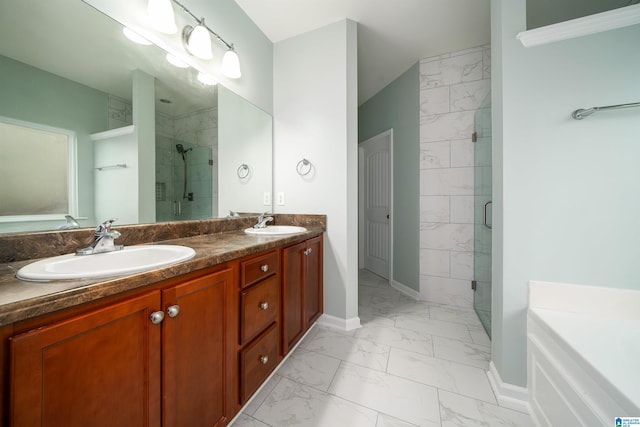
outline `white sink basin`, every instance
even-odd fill
[[[258,228],[260,229],[252,228],[248,228],[243,231],[248,234],[259,235],[281,235],[301,233],[307,231],[306,227],[283,225],[276,225],[272,226],[268,226],[265,228]]]
[[[45,259],[29,264],[19,270],[16,275],[20,279],[32,281],[41,281],[109,277],[137,273],[185,261],[194,257],[196,252],[191,248],[177,245],[136,245],[126,247],[118,251],[88,255],[69,254]]]

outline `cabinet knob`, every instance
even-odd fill
[[[157,311],[152,313],[151,312],[150,318],[151,322],[156,325],[161,323],[164,319],[164,312],[162,311]]]
[[[268,356],[264,355],[260,356],[260,359],[259,359],[262,364],[265,365],[267,364],[269,360]]]
[[[174,318],[179,314],[180,310],[180,306],[178,305],[172,305],[167,308],[167,315],[168,313],[169,317]]]
[[[270,269],[269,268],[268,264],[265,264],[260,267],[261,271],[266,272]]]
[[[260,307],[262,310],[266,310],[270,307],[269,306],[268,302],[265,301],[260,303]]]
[[[312,252],[312,248],[308,248],[304,250],[304,255],[308,255]]]

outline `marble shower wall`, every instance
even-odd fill
[[[473,307],[473,295],[470,282],[473,278],[474,259],[474,147],[471,138],[474,131],[474,115],[490,91],[490,45],[479,47],[423,59],[420,63],[420,292],[423,298],[429,301],[465,307]]]
[[[157,220],[161,221],[210,218],[218,210],[217,199],[218,142],[217,123],[217,107],[175,116],[156,112],[156,184],[163,186],[164,197],[156,197]],[[182,198],[184,174],[183,161],[176,149],[176,143],[181,143],[185,149],[192,149],[186,156],[188,168],[187,185],[187,192],[195,194],[192,202]],[[181,215],[176,217],[174,205],[179,199],[181,203]]]

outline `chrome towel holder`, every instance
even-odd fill
[[[586,117],[598,111],[604,110],[629,108],[636,107],[640,107],[640,102],[634,102],[636,103],[631,103],[614,105],[595,107],[584,109],[578,109],[572,112],[571,117],[576,120],[581,120]]]
[[[303,176],[308,175],[311,171],[313,167],[313,166],[309,160],[305,158],[304,158],[298,162],[296,168],[297,173],[301,176]]]
[[[244,179],[248,177],[250,173],[250,169],[248,165],[245,163],[244,163],[240,165],[237,170],[237,174],[240,179]]]

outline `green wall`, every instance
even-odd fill
[[[533,280],[617,288],[640,289],[640,264],[638,260],[640,189],[639,146],[640,116],[638,109],[602,111],[580,121],[572,120],[569,115],[577,108],[627,103],[640,100],[640,87],[638,83],[640,24],[529,48],[525,47],[513,36],[526,28],[526,0],[492,0],[493,153],[493,313],[492,360],[504,382],[521,386],[526,386],[526,316],[529,282]]]
[[[393,210],[394,214],[393,223],[394,234],[393,239],[393,280],[419,292],[419,158],[420,154],[419,139],[419,62],[359,107],[359,132],[358,141],[362,142],[389,129],[393,129]]]
[[[93,199],[94,187],[94,149],[89,134],[108,130],[108,94],[77,83],[42,70],[0,55],[0,116],[71,130],[77,132],[78,180],[78,197],[79,217],[87,219],[80,223],[90,225],[95,224]],[[4,231],[24,230],[24,222],[14,226],[6,222],[3,226]],[[53,222],[48,228],[59,225]],[[36,223],[29,224],[39,229]]]
[[[107,94],[39,69],[0,55],[0,115],[13,118],[86,133],[93,133],[108,130],[108,98]]]

